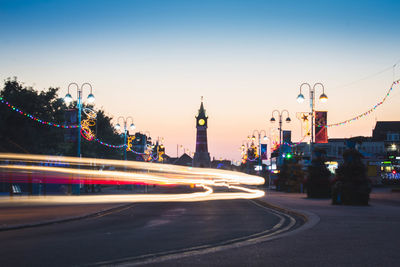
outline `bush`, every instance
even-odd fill
[[[353,149],[349,149],[344,152],[343,157],[344,161],[342,165],[336,170],[336,177],[332,189],[332,204],[359,205],[368,205],[369,199],[369,195],[371,191],[371,183],[367,177],[365,165],[361,162],[362,156],[357,150]]]
[[[308,175],[306,183],[307,193],[307,197],[312,198],[329,198],[331,195],[331,186],[330,179],[331,173],[328,169],[325,164],[325,151],[321,151],[321,153],[316,153],[316,157],[312,161],[312,165],[308,167]]]
[[[293,158],[289,159],[285,159],[280,169],[276,183],[277,190],[281,191],[292,192],[301,192],[301,185],[304,179],[304,173],[302,169],[302,165],[299,164],[297,158]]]

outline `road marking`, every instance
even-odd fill
[[[147,223],[144,227],[145,228],[149,228],[158,226],[170,223],[171,222],[170,220],[156,219],[157,220],[152,220]]]

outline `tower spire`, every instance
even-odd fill
[[[193,160],[193,166],[196,167],[210,167],[210,156],[208,151],[207,132],[207,122],[208,118],[206,115],[203,103],[203,96],[201,96],[201,103],[200,108],[196,117],[196,126],[197,130],[196,141],[196,148]]]
[[[199,108],[198,116],[195,118],[207,118],[203,103],[203,96],[201,96],[201,101],[200,110]]]

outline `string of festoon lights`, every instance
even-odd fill
[[[393,82],[390,88],[387,92],[383,99],[367,111],[359,115],[347,120],[337,123],[326,125],[315,124],[315,126],[323,127],[330,128],[328,127],[342,126],[354,121],[358,120],[370,114],[375,111],[378,107],[384,103],[390,95],[393,90],[394,86],[400,83],[400,79]],[[298,145],[308,136],[309,136],[309,131],[300,141],[293,144],[292,144],[285,142],[281,144],[284,145],[291,147],[294,147]],[[279,144],[276,145],[279,147]]]
[[[316,126],[324,127],[329,128],[329,127],[342,126],[360,119],[366,116],[371,114],[373,112],[381,105],[385,102],[393,90],[393,87],[398,84],[400,83],[400,79],[398,80],[393,82],[390,88],[387,92],[383,99],[372,107],[372,108],[365,112],[359,115],[347,120],[337,123],[326,125],[322,125],[316,124]]]
[[[81,135],[87,140],[96,142],[104,146],[111,148],[118,149],[125,148],[129,151],[137,155],[149,155],[146,153],[141,153],[133,150],[125,144],[117,145],[110,144],[101,140],[96,137],[89,127],[94,125],[94,120],[96,116],[95,111],[87,109],[89,110],[84,110],[85,114],[88,116],[88,120],[83,120],[82,123]],[[38,123],[49,126],[66,129],[75,129],[79,128],[79,125],[67,125],[59,124],[43,120],[29,113],[25,112],[17,107],[11,104],[2,97],[0,97],[0,102],[19,114],[24,116]],[[149,159],[154,160],[155,158],[151,153]]]
[[[14,106],[8,102],[2,97],[0,97],[0,101],[14,111],[30,119],[42,124],[59,128],[72,129],[78,128],[80,126],[76,125],[66,125],[58,124],[46,121],[39,118],[31,114],[25,112]]]
[[[18,113],[19,114],[39,123],[49,126],[66,129],[76,129],[80,126],[78,125],[64,125],[51,122],[43,120],[29,113],[27,113],[16,107],[8,102],[2,97],[0,97],[0,102],[4,104],[12,110]],[[109,144],[100,140],[96,138],[91,139],[97,142],[102,145],[112,148],[122,148],[126,146],[125,144],[119,145],[115,145]]]

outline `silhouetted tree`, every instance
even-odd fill
[[[8,152],[42,154],[60,154],[64,137],[62,129],[47,126],[30,119],[12,110],[4,104],[0,104],[0,109],[1,113],[0,120],[0,150]],[[65,106],[62,100],[57,98],[57,88],[52,88],[39,92],[30,87],[25,87],[14,79],[6,79],[3,90],[0,92],[0,96],[14,106],[43,120],[59,123],[63,123]]]
[[[371,185],[366,173],[366,167],[362,161],[362,154],[355,149],[348,149],[343,153],[343,157],[344,161],[339,167],[336,171],[336,179],[335,179],[332,191],[332,203],[335,204],[362,205],[368,205],[369,197],[371,190]]]
[[[42,124],[16,112],[11,109],[4,104],[0,102],[0,151],[5,152],[57,155],[77,156],[77,142],[65,142],[65,134],[67,130]],[[67,107],[64,103],[63,99],[57,97],[58,88],[50,88],[40,92],[35,90],[31,87],[26,87],[15,78],[9,79],[5,80],[3,89],[0,92],[0,96],[5,100],[17,108],[38,118],[61,125],[65,123],[65,114]],[[111,118],[102,110],[97,111],[96,125],[93,127],[97,137],[104,142],[116,145],[123,144],[123,139],[114,129],[111,122]],[[110,148],[93,141],[88,141],[82,138],[81,146],[82,156],[87,157],[93,157],[121,159],[123,149]],[[73,129],[73,134],[78,135],[78,129]],[[74,102],[69,108],[76,106]],[[84,113],[81,117],[85,118]]]
[[[294,157],[292,158],[283,160],[283,163],[280,169],[276,183],[277,189],[281,191],[292,192],[301,192],[301,186],[303,182],[304,178],[304,173],[302,169],[302,165],[299,162],[299,157]]]
[[[328,169],[325,164],[325,157],[326,151],[318,149],[316,148],[314,152],[315,156],[312,161],[311,166],[308,167],[308,174],[306,183],[307,196],[310,198],[329,198],[331,191],[331,184],[330,179],[331,173]]]

